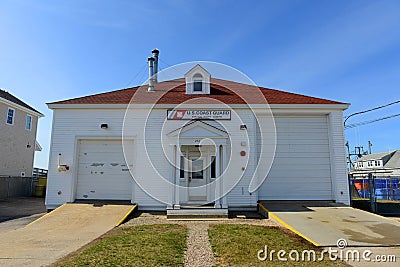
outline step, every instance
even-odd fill
[[[228,209],[220,209],[200,208],[196,207],[196,208],[174,209],[168,209],[167,212],[167,219],[170,220],[215,220],[228,219]]]

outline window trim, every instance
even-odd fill
[[[8,107],[7,111],[6,124],[10,125],[14,125],[15,115],[15,109],[14,109],[10,107]],[[12,110],[13,112],[11,119],[12,117],[12,119],[11,123],[8,122],[9,116],[9,111]]]
[[[25,130],[30,131],[32,130],[32,124],[33,120],[32,116],[28,114],[27,116],[26,114],[25,129]],[[29,129],[27,128],[28,124],[28,118],[30,118],[29,127]]]

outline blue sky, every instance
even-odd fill
[[[351,103],[351,107],[344,114],[349,114],[400,99],[400,1],[339,1],[314,0],[294,1],[119,1],[71,0],[66,1],[20,0],[1,0],[0,5],[0,88],[5,89],[40,110],[46,117],[39,120],[38,139],[44,150],[36,155],[35,166],[46,168],[49,150],[52,114],[44,103],[142,84],[146,78],[146,59],[154,47],[160,48],[161,68],[188,61],[200,60],[220,62],[236,68],[247,75],[258,85]],[[400,117],[346,130],[346,136],[351,146],[362,145],[366,148],[368,139],[373,143],[373,152],[400,149]],[[400,104],[385,109],[349,119],[350,124],[394,114],[400,113]]]

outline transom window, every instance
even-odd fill
[[[25,129],[30,131],[32,127],[32,116],[28,115],[26,117],[26,122]]]
[[[11,108],[8,108],[7,117],[7,124],[12,125],[14,124],[14,120],[15,110]]]

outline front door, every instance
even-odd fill
[[[186,192],[181,195],[182,203],[198,205],[207,204],[211,200],[213,191],[205,185],[215,180],[215,147],[210,145],[185,145],[181,147],[182,154],[181,163],[181,185],[187,187]],[[184,157],[187,160],[183,160]]]
[[[193,153],[189,153],[189,159],[188,157],[189,162],[188,185],[188,194],[190,202],[195,201],[207,202],[207,192],[206,188],[207,180],[208,176],[206,171],[205,164],[206,158],[202,157],[196,153],[191,152]]]

